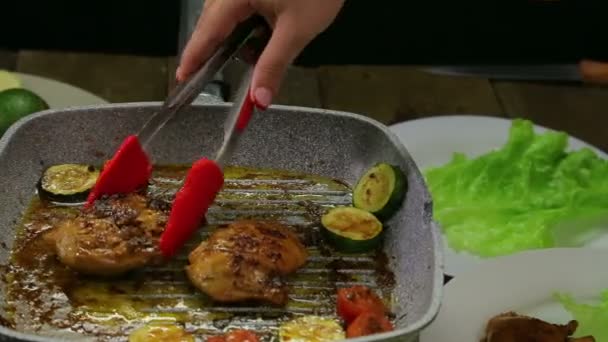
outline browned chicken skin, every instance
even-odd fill
[[[84,211],[76,218],[64,220],[45,236],[46,240],[53,244],[59,260],[69,267],[82,273],[107,276],[120,274],[145,265],[160,258],[160,254],[157,248],[158,239],[164,228],[168,216],[166,211],[149,207],[147,197],[136,193],[125,195],[117,195],[97,201],[92,208]]]
[[[218,228],[213,234],[189,254],[190,265],[186,267],[187,274],[192,283],[215,300],[222,302],[234,302],[248,300],[260,300],[283,306],[287,301],[287,290],[277,277],[294,272],[306,263],[308,252],[295,234],[287,227],[277,222],[243,220],[236,222],[224,228]]]
[[[507,312],[496,316],[489,320],[486,327],[485,336],[480,342],[596,342],[592,336],[577,338],[570,337],[576,330],[578,326],[578,322],[573,320],[564,325],[552,324],[538,319],[517,314],[513,312]]]

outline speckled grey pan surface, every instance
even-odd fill
[[[432,220],[432,202],[420,172],[404,147],[385,126],[363,116],[347,113],[306,108],[275,106],[253,118],[233,159],[232,164],[255,167],[266,167],[299,171],[339,178],[353,184],[366,168],[381,160],[399,165],[406,171],[409,185],[406,200],[402,208],[391,220],[385,248],[397,281],[396,296],[397,329],[391,333],[361,338],[352,341],[401,341],[415,339],[418,332],[432,321],[439,310],[443,281],[442,247],[439,230]],[[98,163],[111,156],[124,137],[135,132],[151,113],[159,108],[160,103],[133,103],[47,111],[26,118],[11,127],[0,141],[0,240],[10,247],[13,241],[15,225],[33,195],[34,185],[44,167],[52,164],[69,162]],[[229,104],[207,104],[193,106],[177,115],[154,140],[150,148],[156,163],[188,163],[202,156],[213,157],[220,145],[223,134],[222,123]],[[10,340],[47,341],[51,339],[26,335],[0,327],[0,334]],[[8,250],[0,248],[0,263],[5,263],[9,254]]]

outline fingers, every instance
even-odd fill
[[[219,45],[233,30],[237,24],[253,14],[253,10],[250,6],[248,0],[231,0],[229,1],[215,1],[208,3],[205,7],[194,31],[183,52],[179,66],[176,72],[177,81],[181,82],[192,73],[213,54]]]
[[[267,108],[272,102],[273,97],[277,94],[285,73],[288,67],[309,42],[314,38],[314,34],[302,34],[303,30],[298,30],[297,26],[292,24],[295,22],[284,17],[280,17],[277,21],[271,37],[264,50],[257,61],[252,79],[251,96],[258,107]]]
[[[287,68],[310,41],[330,24],[337,14],[345,0],[207,0],[206,7],[191,37],[182,54],[181,61],[176,73],[177,82],[181,82],[197,69],[203,63],[208,59],[221,43],[234,29],[237,24],[253,14],[254,10],[264,16],[269,23],[274,29],[269,42],[260,56],[255,67],[250,95],[258,106],[264,108],[269,106],[277,93]]]

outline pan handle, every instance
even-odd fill
[[[218,80],[214,80],[209,83],[197,96],[194,100],[192,104],[220,104],[225,103],[227,98],[226,93],[227,86],[224,81]]]
[[[216,104],[221,104],[226,102],[220,97],[214,94],[205,92],[201,92],[195,99],[193,102],[194,105]]]

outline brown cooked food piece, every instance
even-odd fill
[[[306,263],[308,252],[295,234],[286,226],[278,222],[245,220],[235,222],[226,227],[219,228],[207,239],[189,254],[190,265],[186,267],[187,274],[192,284],[218,302],[234,302],[250,300],[264,301],[278,305],[285,305],[288,299],[286,286],[281,282],[280,277],[294,272]]]
[[[75,270],[82,273],[107,276],[120,274],[136,268],[141,267],[161,259],[157,244],[168,218],[168,212],[149,205],[146,197],[137,193],[132,193],[125,195],[116,195],[100,199],[89,209],[83,210],[77,217],[62,221],[46,235],[45,239],[53,245],[58,258],[62,263]]]
[[[536,318],[520,315],[514,312],[507,312],[496,316],[489,320],[487,324],[484,337],[480,342],[596,342],[592,336],[588,336],[579,338],[570,337],[576,330],[578,326],[578,322],[573,320],[564,325],[554,324],[549,323]]]

